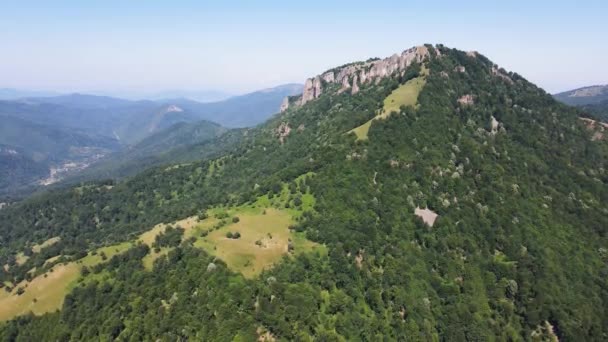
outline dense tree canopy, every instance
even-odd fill
[[[363,86],[355,96],[328,85],[321,97],[299,108],[293,108],[248,133],[238,145],[227,150],[222,158],[153,169],[124,182],[94,183],[41,195],[0,211],[1,261],[10,265],[2,279],[14,281],[26,276],[25,272],[55,254],[69,257],[94,246],[127,240],[156,224],[198,214],[203,209],[220,205],[233,205],[255,200],[259,195],[280,193],[283,183],[294,184],[298,175],[315,172],[304,184],[316,198],[315,212],[303,216],[295,230],[306,232],[308,238],[328,246],[328,256],[313,254],[289,258],[250,281],[186,241],[155,263],[153,271],[144,270],[141,259],[149,250],[139,245],[93,271],[110,273],[112,281],[85,282],[68,295],[61,311],[37,317],[27,316],[10,321],[0,329],[0,336],[7,340],[89,340],[95,338],[129,340],[255,340],[265,334],[281,340],[502,340],[543,339],[554,335],[565,340],[608,340],[608,210],[607,146],[604,141],[593,141],[574,111],[516,74],[497,71],[487,58],[441,47],[441,53],[424,62],[429,71],[416,108],[404,107],[386,119],[372,121],[368,140],[358,141],[349,131],[374,117],[392,91],[421,70]],[[62,240],[36,253],[20,266],[15,263],[16,254],[55,235]],[[431,209],[440,216],[431,228],[413,214],[416,207]],[[157,242],[159,246],[178,244],[179,227],[166,233]],[[294,128],[282,143],[275,132],[283,122]],[[465,105],[457,100],[471,94],[474,103]]]

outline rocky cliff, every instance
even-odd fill
[[[323,93],[323,86],[332,83],[341,84],[340,92],[350,90],[352,94],[358,93],[360,85],[373,82],[378,82],[382,79],[393,75],[399,72],[402,72],[413,63],[419,63],[430,56],[430,49],[432,49],[438,54],[440,54],[439,50],[429,46],[417,46],[404,51],[400,54],[395,54],[387,58],[365,62],[355,63],[339,68],[333,69],[322,74],[306,80],[302,95],[297,99],[290,101],[286,98],[281,106],[281,112],[283,112],[291,106],[299,106],[317,98]]]

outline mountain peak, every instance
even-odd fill
[[[395,74],[405,72],[405,69],[414,63],[420,63],[431,56],[431,51],[438,56],[442,53],[439,50],[431,45],[420,45],[405,50],[399,54],[396,53],[389,57],[382,59],[373,59],[363,62],[355,62],[339,67],[331,69],[319,75],[309,78],[305,82],[302,95],[296,98],[291,102],[287,97],[281,106],[281,112],[287,110],[291,105],[300,106],[319,97],[323,91],[325,85],[334,83],[342,85],[339,92],[349,91],[353,94],[357,93],[361,84],[369,83],[373,82],[377,83],[384,78],[391,76]]]

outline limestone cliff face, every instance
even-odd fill
[[[289,97],[285,97],[282,102],[280,106],[280,112],[283,112],[287,110],[289,106]]]
[[[430,56],[429,46],[417,46],[404,51],[400,54],[395,54],[388,58],[361,63],[357,63],[345,66],[339,69],[335,69],[306,80],[303,92],[300,99],[291,103],[286,99],[281,107],[281,112],[285,111],[289,106],[297,105],[295,106],[303,105],[319,97],[322,93],[324,84],[329,84],[334,83],[341,84],[340,92],[350,90],[352,94],[357,93],[361,85],[372,82],[378,83],[384,78],[392,76],[397,73],[402,72],[413,63],[419,63]]]
[[[320,76],[316,76],[316,77],[306,80],[301,100],[302,105],[309,101],[319,97],[321,94],[321,80]]]

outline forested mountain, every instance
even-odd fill
[[[238,130],[234,130],[224,138],[220,138],[230,130],[213,122],[203,120],[195,123],[178,123],[166,129],[149,136],[138,143],[99,161],[85,170],[67,178],[65,183],[108,178],[115,179],[133,175],[150,167],[164,164],[188,162],[201,159],[215,154],[238,142],[243,133]]]
[[[185,109],[200,113],[202,119],[216,122],[226,127],[236,128],[251,127],[260,124],[279,111],[280,104],[285,97],[302,93],[302,84],[287,84],[250,93],[245,95],[235,96],[225,100],[217,102],[201,103],[195,101],[184,99],[176,99],[170,100]]]
[[[31,188],[35,188],[40,180],[47,178],[64,164],[69,163],[75,166],[84,163],[89,163],[105,154],[118,150],[120,146],[115,139],[103,136],[34,123],[14,117],[0,115],[0,195],[9,194]]]
[[[558,100],[567,104],[576,106],[585,105],[598,104],[602,102],[608,101],[608,85],[597,85],[593,86],[584,87],[556,94],[553,96]]]
[[[581,106],[581,107],[585,113],[587,113],[592,117],[599,120],[604,122],[608,122],[608,100],[606,100],[596,104],[590,104]]]
[[[0,274],[7,294],[0,296],[0,318],[15,318],[0,326],[0,337],[12,341],[55,340],[206,340],[231,341],[316,340],[324,341],[365,340],[567,340],[604,341],[608,339],[608,202],[607,142],[594,139],[575,109],[557,102],[552,96],[515,73],[505,71],[480,54],[426,44],[385,59],[347,64],[307,80],[302,95],[289,97],[282,113],[256,128],[240,131],[238,143],[225,145],[223,154],[191,163],[153,168],[123,182],[92,183],[39,195],[0,210],[0,261],[5,265]],[[247,224],[255,219],[280,217],[289,214],[293,223],[280,232],[290,237],[280,260],[267,267],[250,272],[259,260],[256,255],[232,254],[225,247],[237,243],[267,258],[277,232],[254,241],[247,237],[268,224]],[[70,274],[79,279],[60,287],[70,291],[56,313],[47,296],[35,295],[40,287]],[[326,252],[299,252],[302,245],[323,246]],[[37,315],[13,317],[31,308]],[[171,223],[159,233],[159,223]]]
[[[602,86],[590,86],[560,93],[554,95],[555,98],[564,103],[581,108],[581,115],[605,122],[608,122],[608,85]]]
[[[301,91],[301,85],[289,84],[211,103],[204,103],[183,99],[151,101],[133,101],[110,97],[79,94],[20,99],[13,101],[0,101],[0,117],[2,121],[0,143],[8,147],[25,149],[27,156],[4,155],[0,160],[0,196],[7,195],[22,196],[37,188],[40,182],[47,184],[54,183],[67,177],[70,182],[83,180],[124,177],[141,171],[150,166],[202,158],[215,153],[229,142],[234,144],[239,134],[230,135],[215,145],[207,143],[227,130],[208,120],[232,127],[244,127],[256,125],[278,112],[282,99]],[[94,169],[88,170],[89,164],[95,164]]]
[[[108,97],[88,95],[73,94],[64,96],[26,99],[14,101],[0,101],[0,115],[16,117],[31,122],[64,129],[73,129],[90,134],[101,135],[114,138],[124,145],[134,144],[151,134],[161,130],[179,122],[194,122],[200,120],[198,113],[194,113],[183,109],[171,103],[158,103],[151,101],[131,101]]]

